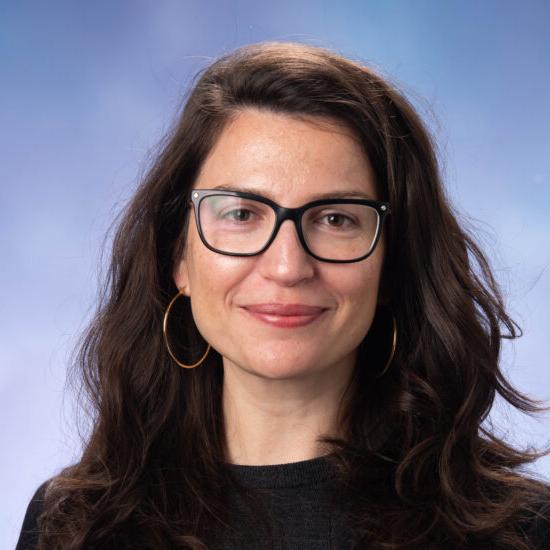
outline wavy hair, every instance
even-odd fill
[[[198,369],[177,368],[163,344],[162,323],[164,311],[177,290],[171,273],[182,254],[188,219],[187,198],[204,160],[226,125],[243,109],[256,108],[310,119],[340,121],[355,133],[374,169],[381,199],[390,202],[392,210],[385,227],[386,249],[381,284],[399,328],[397,346],[390,370],[381,378],[370,362],[381,344],[369,333],[360,347],[357,364],[341,410],[342,436],[319,439],[330,444],[350,506],[357,548],[405,550],[415,548],[489,548],[525,550],[531,547],[519,526],[537,511],[537,503],[550,497],[549,485],[520,471],[522,467],[550,451],[518,450],[497,436],[486,421],[497,394],[515,408],[528,414],[549,410],[511,386],[499,366],[501,339],[521,336],[521,328],[508,316],[499,287],[484,254],[445,196],[434,140],[409,100],[390,81],[367,66],[324,48],[289,42],[265,42],[246,46],[222,56],[199,73],[183,104],[182,111],[137,190],[117,220],[111,260],[94,319],[82,338],[69,376],[78,382],[83,409],[90,415],[91,427],[79,461],[61,470],[49,482],[41,521],[40,548],[44,550],[115,547],[208,549],[208,532],[231,524],[224,491],[232,482],[224,466],[227,455],[222,408],[223,365],[221,356],[213,350]],[[190,349],[202,345],[188,305],[181,313],[180,343]]]

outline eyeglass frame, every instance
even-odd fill
[[[186,205],[193,208],[195,216],[195,220],[199,235],[203,244],[212,251],[223,255],[243,257],[256,256],[266,251],[275,239],[283,222],[288,219],[293,221],[301,244],[305,251],[311,256],[320,261],[331,263],[353,263],[361,261],[370,256],[375,250],[381,235],[386,216],[391,213],[390,202],[367,199],[347,198],[329,198],[315,200],[293,208],[283,207],[266,197],[252,193],[222,189],[192,189],[191,196]],[[309,249],[302,230],[302,216],[308,209],[327,204],[359,204],[371,207],[377,211],[379,218],[379,222],[377,226],[377,232],[370,249],[366,254],[356,259],[348,260],[339,260],[323,258],[315,254]],[[264,246],[259,251],[250,253],[239,253],[222,251],[211,246],[206,239],[203,232],[199,213],[201,201],[205,198],[213,195],[231,196],[258,201],[271,207],[275,213],[275,223],[271,235]]]

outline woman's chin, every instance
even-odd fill
[[[283,354],[279,353],[275,357],[269,358],[256,358],[253,362],[247,361],[242,361],[239,363],[229,362],[232,368],[238,368],[245,371],[250,374],[268,379],[279,380],[305,378],[319,372],[319,360],[317,356],[310,359],[305,358],[303,353],[289,354],[290,353]],[[224,359],[224,368],[227,368],[227,361]]]

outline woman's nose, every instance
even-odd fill
[[[299,238],[295,224],[292,220],[285,220],[281,225],[275,238],[267,249],[258,258],[260,272],[265,278],[273,280],[286,286],[293,286],[306,279],[310,279],[315,274],[315,264],[317,260],[310,255],[304,248]]]

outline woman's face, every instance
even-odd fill
[[[289,219],[283,222],[275,239],[267,250],[258,256],[238,257],[219,254],[205,247],[198,234],[195,219],[191,216],[183,260],[175,267],[174,278],[177,286],[189,296],[196,325],[203,336],[223,357],[224,367],[232,366],[264,378],[279,379],[303,377],[328,369],[354,367],[357,348],[371,326],[376,307],[384,252],[384,239],[382,235],[374,252],[364,260],[348,264],[322,262],[307,254],[300,242],[293,222]],[[229,187],[264,195],[284,207],[298,207],[323,195],[346,190],[377,200],[373,170],[360,145],[346,128],[318,119],[317,125],[291,116],[246,108],[225,128],[201,167],[194,189]],[[285,326],[284,319],[271,317],[261,319],[246,307],[260,304],[301,304],[323,308],[323,312],[311,322],[300,326]]]

